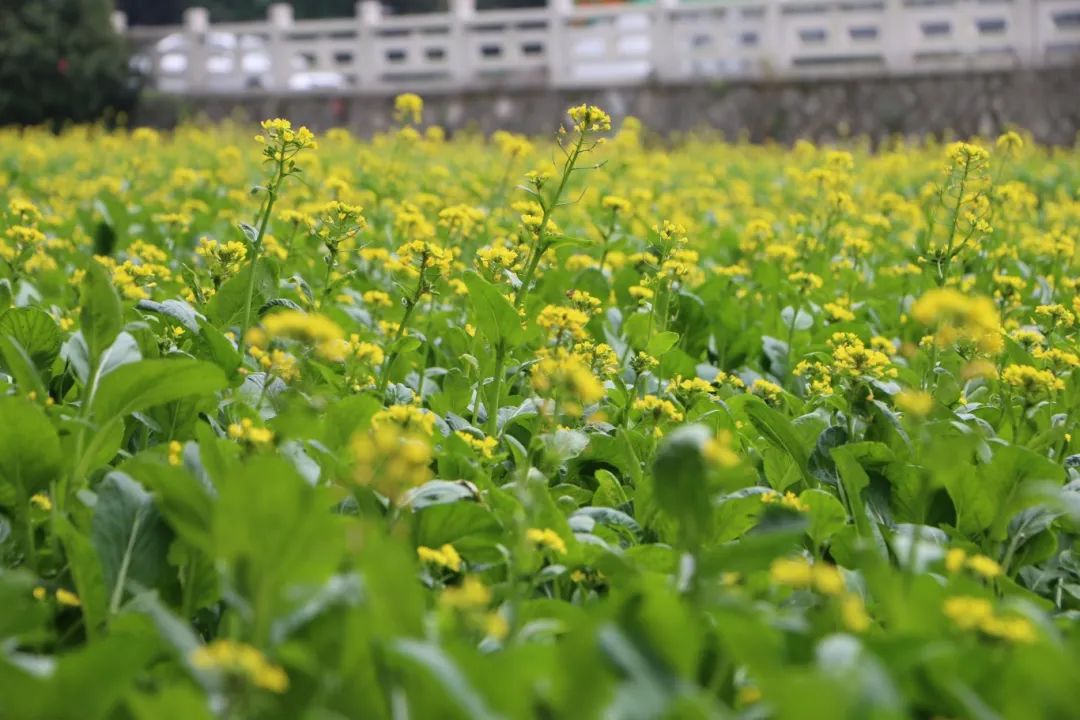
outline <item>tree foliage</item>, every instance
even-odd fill
[[[110,19],[111,3],[107,0],[4,0],[0,5],[0,124],[61,124],[67,121],[84,122],[96,120],[107,110],[123,110],[129,106],[134,96],[128,69],[125,42],[113,30]]]

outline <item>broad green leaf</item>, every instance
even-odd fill
[[[872,530],[870,522],[862,492],[870,483],[869,477],[855,456],[851,444],[834,448],[830,452],[836,467],[852,516],[860,534],[866,537],[871,536]]]
[[[58,435],[45,413],[35,404],[23,398],[9,396],[0,398],[0,480],[12,485],[24,504],[32,495],[48,488],[50,483],[59,475],[62,460]],[[26,512],[25,504],[17,511]]]
[[[146,300],[140,300],[136,305],[137,309],[165,316],[173,320],[190,332],[195,333],[199,332],[200,317],[193,307],[186,302],[174,299],[161,302]]]
[[[708,468],[703,453],[704,444],[712,437],[712,433],[703,425],[686,425],[678,428],[665,437],[656,455],[653,466],[652,479],[654,497],[660,509],[679,523],[681,540],[688,547],[694,547],[706,539],[712,515],[711,499],[707,483]]]
[[[816,545],[820,546],[846,525],[847,514],[841,502],[831,494],[823,490],[809,489],[802,492],[799,498],[808,508],[809,525],[807,529],[807,534]]]
[[[16,342],[29,358],[38,371],[47,372],[59,354],[62,341],[62,336],[59,327],[49,314],[38,308],[28,307],[9,309],[0,316],[0,337],[6,337]]]
[[[94,510],[92,540],[100,559],[104,582],[108,592],[110,613],[118,612],[130,582],[133,588],[146,589],[160,589],[175,584],[175,573],[167,561],[168,547],[174,535],[154,506],[151,496],[132,478],[121,472],[113,471],[97,486],[97,501]]]
[[[123,715],[121,708],[122,697],[135,689],[136,679],[144,673],[159,650],[160,643],[149,620],[140,616],[127,616],[107,635],[58,656],[23,656],[20,660],[40,660],[40,662],[16,662],[5,654],[0,659],[0,687],[6,689],[0,701],[0,712],[4,717],[22,720],[55,720],[65,718],[84,720],[103,720]]]
[[[224,282],[205,307],[207,316],[218,328],[226,328],[242,322],[246,304],[248,287],[252,266],[249,262],[234,276]],[[256,265],[254,288],[251,305],[251,314],[252,320],[256,319],[256,310],[277,293],[277,279],[271,263],[265,259]]]
[[[64,515],[58,515],[54,520],[54,529],[63,547],[69,570],[74,581],[76,592],[79,597],[86,630],[88,637],[93,638],[102,633],[108,620],[108,596],[103,577],[101,563],[90,538],[73,525]]]
[[[769,490],[763,487],[751,487],[738,490],[725,496],[718,501],[715,514],[717,533],[715,540],[719,542],[729,542],[742,536],[757,524],[760,517],[767,507],[762,501],[762,495]]]
[[[217,327],[206,321],[199,321],[199,336],[205,344],[207,349],[207,358],[219,366],[228,377],[232,377],[242,363],[242,358],[236,347]]]
[[[499,717],[488,708],[482,696],[473,688],[472,684],[456,664],[453,659],[437,646],[423,641],[402,638],[394,641],[390,648],[390,652],[397,662],[409,667],[417,668],[428,674],[441,691],[441,696],[453,707],[467,717],[477,720],[494,720]]]
[[[444,544],[452,544],[461,552],[466,553],[470,550],[489,550],[505,536],[505,530],[489,510],[475,501],[461,500],[461,501],[433,504],[415,512],[415,541],[418,546],[440,547]]]
[[[95,365],[102,352],[113,343],[123,326],[122,306],[107,269],[94,260],[88,264],[82,286],[80,303],[82,307],[80,317],[81,331],[87,346],[91,366]]]
[[[474,272],[470,271],[463,274],[463,279],[469,290],[469,299],[477,327],[493,346],[501,344],[510,346],[520,343],[524,336],[519,315],[510,301],[506,299],[498,289]]]
[[[345,539],[340,517],[330,514],[331,501],[324,488],[315,488],[303,479],[289,460],[273,455],[251,457],[224,478],[213,511],[213,545],[216,557],[237,591],[257,606],[260,622],[268,623],[284,601],[289,586],[309,583],[322,584],[339,567]]]
[[[0,605],[4,610],[0,615],[0,641],[12,638],[21,639],[40,636],[48,619],[46,606],[34,598],[32,592],[39,581],[32,573],[24,569],[9,570],[0,568]]]
[[[785,328],[789,328],[793,326],[795,330],[805,330],[811,327],[814,322],[813,317],[807,309],[800,307],[797,313],[793,306],[785,306],[781,311],[781,320]]]
[[[650,355],[658,358],[665,354],[678,343],[680,337],[678,333],[671,331],[665,331],[656,334],[650,338],[645,348],[645,352]]]
[[[598,469],[595,473],[597,488],[593,495],[592,503],[596,506],[619,508],[629,503],[629,498],[617,477],[606,469]]]
[[[214,392],[226,386],[225,376],[218,366],[207,362],[185,359],[152,359],[124,365],[115,369],[100,380],[90,407],[100,424],[161,404],[174,401],[184,397]]]
[[[181,467],[175,467],[137,458],[122,465],[120,469],[146,487],[154,497],[154,505],[179,537],[204,552],[212,552],[211,529],[213,498],[207,485]]]
[[[808,471],[809,452],[798,436],[787,417],[769,407],[762,400],[751,396],[745,402],[743,409],[753,424],[766,438],[771,444],[787,453],[795,463],[801,474],[811,488],[817,485],[817,481]]]
[[[9,336],[0,335],[0,355],[4,362],[4,368],[14,379],[17,385],[24,394],[34,393],[37,398],[43,399],[48,396],[40,375],[31,358],[17,340]]]

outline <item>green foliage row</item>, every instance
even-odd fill
[[[181,128],[169,135],[78,127],[61,133],[0,131],[0,719],[201,718],[1065,718],[1080,715],[1079,437],[1078,151],[1035,147],[1015,133],[994,142],[782,149],[695,138],[660,146],[630,119],[617,131],[595,106],[575,107],[553,144],[510,135],[454,138],[423,124],[420,97],[401,97],[394,130],[364,143],[338,131],[321,138],[278,118],[253,128]]]

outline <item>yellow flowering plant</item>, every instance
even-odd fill
[[[1077,149],[1042,147],[1021,132],[957,142],[846,139],[834,144],[759,145],[697,132],[659,143],[639,122],[579,103],[551,138],[441,131],[412,93],[394,102],[390,129],[363,140],[341,129],[314,134],[282,118],[264,122],[255,147],[246,124],[184,125],[168,131],[91,128],[0,130],[0,686],[0,716],[25,717],[573,717],[824,717],[853,710],[883,717],[1067,717],[1080,716],[1076,483],[1080,479]]]

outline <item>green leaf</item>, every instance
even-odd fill
[[[95,261],[91,261],[87,268],[81,291],[81,301],[82,307],[80,316],[81,330],[88,348],[91,365],[95,365],[102,352],[113,343],[123,326],[122,306],[107,269]]]
[[[171,685],[128,695],[126,702],[134,720],[214,720],[210,711],[203,693],[193,687],[181,685]]]
[[[77,718],[81,720],[100,720],[122,716],[121,705],[124,696],[133,690],[138,677],[144,676],[159,648],[159,641],[148,618],[128,615],[109,635],[54,657],[24,655],[21,662],[5,656],[0,658],[0,688],[17,688],[18,692],[4,692],[0,710],[3,717],[24,720],[54,720],[62,718]]]
[[[653,466],[652,481],[655,500],[662,511],[679,523],[680,537],[686,546],[692,547],[700,543],[706,537],[712,514],[711,500],[706,481],[708,469],[703,453],[703,446],[713,435],[704,425],[687,425],[678,428],[668,435],[658,450]]]
[[[159,302],[143,299],[136,304],[136,309],[157,314],[170,318],[190,332],[195,333],[199,332],[199,315],[188,303],[181,300],[167,300],[163,302]]]
[[[1040,502],[1040,495],[1037,491],[1042,484],[1061,485],[1064,479],[1064,471],[1052,461],[1020,446],[995,444],[991,462],[977,465],[975,473],[954,473],[946,477],[945,487],[956,509],[958,530],[971,536],[985,531],[993,541],[1006,540],[1009,523],[1017,513]]]
[[[235,468],[225,479],[213,511],[212,522],[215,554],[231,571],[240,591],[252,599],[268,603],[290,584],[323,582],[337,569],[345,537],[338,518],[326,512],[331,503],[321,489],[308,485],[290,462],[279,456],[258,456]]]
[[[242,363],[242,359],[238,350],[218,328],[206,321],[200,321],[199,336],[205,345],[208,359],[218,365],[229,378],[233,376]]]
[[[508,346],[520,343],[524,336],[519,315],[509,300],[506,299],[498,289],[475,272],[470,271],[463,274],[463,279],[469,290],[469,297],[477,327],[493,346],[501,344]]]
[[[213,499],[207,485],[209,481],[201,481],[184,469],[142,459],[136,459],[123,465],[121,470],[137,480],[153,494],[155,506],[180,538],[204,552],[212,552],[211,525]]]
[[[188,359],[151,359],[120,366],[102,378],[99,383],[91,403],[91,408],[100,424],[155,406],[185,397],[214,392],[225,387],[227,383],[222,370],[216,365],[206,362]]]
[[[820,546],[845,526],[847,519],[847,513],[839,500],[828,492],[816,489],[809,489],[802,492],[798,499],[810,508],[807,512],[810,522],[806,533],[816,545]]]
[[[629,499],[617,477],[606,469],[599,469],[594,472],[598,487],[593,495],[592,504],[596,506],[617,508],[629,503]]]
[[[172,570],[167,561],[168,549],[174,535],[154,506],[150,495],[134,480],[122,472],[113,471],[98,486],[98,495],[93,517],[92,541],[100,559],[104,582],[110,597],[109,608],[111,613],[116,613],[119,609],[129,582],[137,583],[136,588],[159,589],[168,584]]]
[[[441,696],[453,707],[465,716],[478,720],[494,720],[498,717],[488,708],[484,699],[473,687],[468,678],[455,663],[453,659],[437,646],[421,641],[403,638],[394,641],[390,648],[392,654],[401,664],[422,670],[433,680],[442,691]]]
[[[671,331],[665,331],[656,334],[650,338],[644,351],[651,356],[659,358],[671,349],[678,343],[680,336],[678,333]]]
[[[393,344],[390,351],[397,354],[403,354],[415,351],[421,347],[422,341],[417,337],[409,335],[405,335],[397,339]]]
[[[11,337],[0,335],[0,356],[4,361],[4,368],[14,379],[17,385],[24,394],[35,393],[38,398],[44,398],[47,394],[40,375],[31,358],[26,352],[18,341]]]
[[[505,530],[496,519],[490,510],[474,501],[460,500],[455,502],[432,504],[416,512],[415,535],[415,544],[430,547],[439,547],[444,544],[453,544],[460,552],[491,550],[505,535]]]
[[[108,616],[108,597],[104,582],[100,560],[90,539],[76,528],[66,516],[58,514],[53,520],[54,530],[62,545],[69,569],[79,596],[87,634],[91,638],[96,637],[105,627]]]
[[[869,486],[870,481],[868,476],[856,457],[853,444],[833,448],[830,452],[836,467],[853,518],[860,535],[867,537],[872,536],[872,529],[862,494],[863,490]]]
[[[811,487],[817,486],[817,481],[808,471],[809,452],[798,436],[791,423],[786,417],[769,407],[759,398],[748,396],[744,404],[743,409],[757,430],[762,433],[771,444],[788,454],[795,463],[807,484]]]
[[[209,319],[219,327],[228,327],[242,321],[247,299],[247,291],[252,265],[248,264],[234,276],[224,282],[206,306],[206,312]],[[277,292],[277,280],[271,263],[264,260],[257,264],[254,289],[251,306],[253,310],[262,306]]]
[[[36,635],[42,631],[48,618],[45,605],[34,598],[32,592],[38,581],[34,574],[24,569],[10,570],[0,569],[0,607],[4,608],[4,612],[0,614],[0,640]]]
[[[716,523],[718,534],[715,540],[719,542],[727,542],[739,538],[756,525],[767,506],[760,500],[768,488],[754,486],[741,489],[727,495],[720,500],[716,508]]]
[[[7,337],[17,342],[38,370],[44,372],[49,370],[59,353],[62,340],[60,329],[49,314],[38,308],[28,307],[24,308],[13,308],[0,315],[0,337]]]
[[[46,415],[38,406],[23,398],[9,396],[0,398],[0,480],[13,484],[21,503],[26,503],[32,495],[47,488],[60,472],[61,456],[59,439],[56,431]],[[23,505],[18,511],[25,512],[27,506]]]
[[[814,321],[812,316],[809,311],[800,307],[797,312],[793,306],[785,306],[781,311],[781,320],[785,328],[791,327],[794,321],[794,330],[805,330],[811,327]]]

